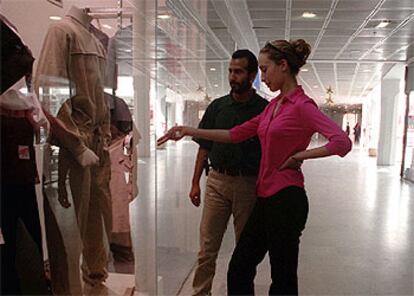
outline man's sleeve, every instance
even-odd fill
[[[198,128],[203,129],[214,129],[215,118],[214,105],[212,102],[207,108],[198,126]],[[193,141],[194,141],[200,145],[200,147],[209,151],[211,150],[213,143],[212,141],[202,139],[193,137]]]

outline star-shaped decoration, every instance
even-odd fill
[[[210,97],[206,92],[204,99],[206,102],[211,102],[212,98],[213,97]]]
[[[325,104],[330,105],[334,105],[334,102],[332,98],[332,95],[334,92],[331,87],[332,86],[329,86],[326,92],[327,92],[328,97],[326,98],[325,103]]]
[[[203,88],[200,84],[196,90],[198,92],[204,92],[204,86]]]

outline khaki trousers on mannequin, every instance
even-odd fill
[[[108,277],[106,269],[108,261],[108,252],[107,248],[108,244],[103,239],[110,238],[111,228],[111,203],[109,186],[110,176],[110,164],[108,151],[105,151],[100,158],[100,162],[98,166],[83,168],[75,162],[71,165],[69,176],[69,181],[83,245],[83,259],[82,264],[83,278],[91,283],[95,282],[100,282]]]
[[[105,238],[110,238],[112,225],[111,199],[109,186],[110,178],[110,161],[108,152],[104,150],[99,154],[100,160],[99,165],[84,168],[68,153],[63,156],[69,164],[69,182],[71,194],[81,241],[82,265],[82,275],[84,280],[93,285],[101,282],[107,278],[107,269],[109,249]],[[82,293],[81,281],[71,282],[70,270],[79,270],[79,257],[70,259],[67,248],[76,249],[76,253],[80,255],[76,246],[65,246],[65,244],[76,244],[76,241],[68,241],[62,234],[62,230],[56,218],[56,214],[50,205],[50,201],[46,199],[45,207],[46,231],[53,290],[55,295],[78,295]],[[63,149],[59,153],[66,153]]]
[[[200,250],[198,254],[198,262],[193,281],[193,295],[206,295],[210,293],[215,272],[216,261],[223,237],[226,230],[230,215],[233,215],[233,220],[236,242],[237,242],[256,201],[256,177],[250,176],[231,176],[219,173],[215,170],[211,170],[207,180],[203,211],[200,226]]]

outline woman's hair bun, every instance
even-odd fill
[[[299,59],[300,63],[298,66],[301,67],[305,64],[306,64],[306,61],[309,56],[311,52],[311,47],[305,40],[301,39],[298,39],[290,41],[290,43]]]

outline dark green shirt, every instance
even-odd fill
[[[253,175],[258,174],[261,154],[261,149],[259,139],[255,137],[238,144],[232,144],[215,142],[201,139],[194,139],[201,147],[209,151],[208,156],[210,164],[213,168],[217,168],[229,170],[240,170],[249,172]],[[244,123],[262,112],[269,102],[254,92],[249,101],[242,103],[235,101],[230,94],[219,98],[215,100],[208,106],[204,115],[199,124],[199,128],[204,129],[230,129],[235,126]]]

